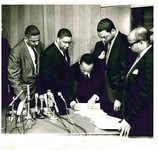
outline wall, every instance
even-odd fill
[[[69,49],[70,50],[71,64],[76,62],[80,57],[84,53],[92,51],[96,43],[99,39],[97,35],[96,27],[99,20],[105,17],[108,17],[113,20],[116,25],[122,32],[127,33],[129,32],[130,24],[130,6],[109,7],[101,8],[101,5],[2,5],[2,20],[4,35],[7,37],[11,47],[14,47],[17,42],[21,40],[24,36],[24,31],[27,26],[31,24],[35,24],[40,30],[41,34],[41,40],[43,44],[44,48],[45,48],[55,40],[57,32],[60,28],[65,27],[69,29],[72,33],[73,37],[73,41]]]
[[[101,19],[106,18],[110,18],[114,23],[116,27],[117,28],[123,33],[127,35],[129,34],[131,27],[131,10],[129,5],[126,5],[122,6],[112,6],[102,7],[101,10]]]

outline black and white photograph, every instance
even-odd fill
[[[36,2],[30,1],[26,2],[17,0],[15,1],[1,1],[1,94],[0,111],[1,119],[0,149],[5,150],[9,149],[16,150],[41,150],[46,149],[50,150],[55,149],[59,150],[72,149],[84,149],[88,150],[95,149],[99,150],[108,149],[125,149],[130,147],[144,150],[149,149],[156,150],[157,129],[156,90],[156,62],[157,60],[155,48],[157,43],[154,41],[157,36],[156,14],[158,14],[155,0],[142,2],[132,1],[90,1],[86,2],[82,1],[50,0]]]

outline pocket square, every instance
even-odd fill
[[[134,74],[138,74],[138,71],[140,70],[136,69],[131,73]]]

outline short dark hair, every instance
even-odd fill
[[[34,25],[30,25],[26,28],[25,33],[26,38],[27,37],[39,35],[40,33],[39,29]]]
[[[116,29],[114,24],[110,19],[106,18],[104,19],[103,19],[98,23],[97,27],[97,31],[100,32],[104,30],[108,32],[111,32],[112,29]]]
[[[92,55],[88,53],[82,55],[80,60],[80,64],[83,62],[87,63],[85,64],[90,64],[94,63]]]
[[[63,28],[59,30],[57,34],[57,37],[61,38],[65,36],[72,37],[72,35],[70,31],[70,30],[67,29],[67,28]]]

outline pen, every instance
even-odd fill
[[[79,103],[79,102],[76,98],[76,102]]]

